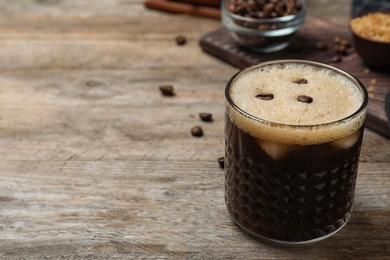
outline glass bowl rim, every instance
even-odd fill
[[[241,16],[233,13],[229,11],[226,7],[227,3],[230,0],[223,0],[221,4],[222,13],[234,19],[239,21],[256,23],[257,22],[264,22],[268,23],[273,22],[284,22],[291,21],[297,18],[304,16],[306,12],[307,6],[306,0],[299,0],[302,4],[302,8],[301,9],[298,13],[289,15],[271,18],[254,18]]]

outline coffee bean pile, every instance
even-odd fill
[[[299,12],[302,8],[302,4],[300,0],[229,0],[227,6],[228,10],[234,14],[246,17],[255,18],[272,18],[285,16],[295,14]]]

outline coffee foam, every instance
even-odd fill
[[[365,114],[363,110],[355,116],[345,119],[356,112],[360,108],[364,98],[364,94],[353,80],[330,69],[323,67],[314,66],[304,63],[296,63],[290,62],[255,66],[241,72],[232,80],[229,92],[230,97],[234,106],[227,101],[228,113],[231,119],[238,127],[256,138],[287,144],[298,144],[302,145],[323,143],[341,139],[357,131],[364,124]],[[305,95],[314,98],[311,104],[297,101],[298,95]],[[270,100],[263,100],[255,97],[259,94],[273,94],[274,98]],[[293,82],[301,79],[306,79],[307,83],[301,85]],[[237,107],[248,114],[240,113],[235,107]],[[344,119],[342,123],[336,121]]]

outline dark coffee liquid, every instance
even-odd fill
[[[356,143],[346,149],[327,143],[317,145],[293,146],[282,158],[273,159],[261,148],[253,137],[239,129],[226,114],[225,137],[226,146],[225,177],[225,201],[229,212],[233,219],[246,231],[257,236],[281,242],[292,243],[309,241],[332,234],[343,226],[349,218],[353,202],[360,148],[363,134],[363,126],[359,130],[359,137]]]

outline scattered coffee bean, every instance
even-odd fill
[[[333,56],[331,60],[333,63],[341,62],[342,60],[342,55],[338,54],[338,55]]]
[[[351,42],[347,39],[340,36],[335,36],[333,40],[334,43],[337,44],[349,45],[350,43]]]
[[[308,83],[307,79],[303,78],[299,78],[301,79],[297,79],[293,81],[293,83],[300,84],[307,84]]]
[[[347,47],[343,45],[335,45],[334,47],[334,51],[339,54],[346,55],[347,53]]]
[[[339,44],[340,43],[342,38],[339,36],[335,36],[333,40],[333,41],[335,44]]]
[[[174,94],[174,87],[171,85],[161,85],[160,87],[159,85],[160,92],[161,90],[162,95],[167,96],[173,96]]]
[[[255,96],[257,97],[255,98],[258,98],[262,100],[271,100],[275,97],[274,96],[273,94],[259,94]]]
[[[103,83],[97,80],[92,79],[87,81],[86,80],[85,85],[90,87],[94,87],[98,86],[103,85]]]
[[[348,53],[348,47],[349,49],[352,45],[351,42],[347,39],[343,38],[339,36],[337,36],[333,39],[334,45],[334,51],[338,54],[347,55]]]
[[[201,127],[197,126],[196,126],[192,128],[191,131],[192,136],[199,137],[203,136],[203,131]]]
[[[220,157],[216,159],[218,160],[217,161],[220,167],[220,168],[224,168],[224,157]]]
[[[315,46],[317,50],[327,50],[329,47],[327,43],[325,42],[317,42]]]
[[[345,39],[341,38],[343,39],[341,39],[339,44],[340,44],[348,48],[352,46],[351,42],[349,40]]]
[[[200,115],[199,116],[202,121],[207,122],[211,122],[212,120],[212,114],[210,113],[202,112],[198,114]]]
[[[187,40],[185,36],[183,35],[178,35],[178,37],[177,35],[175,39],[177,44],[178,45],[182,45],[186,44]]]
[[[305,95],[299,95],[297,99],[299,101],[305,103],[311,103],[313,102],[313,98],[309,96]]]
[[[351,41],[347,39],[340,36],[335,36],[333,39],[333,44],[332,49],[335,55],[330,60],[330,62],[335,63],[340,62],[344,59],[343,58],[342,56],[346,56],[349,54],[348,49],[353,46],[352,45]],[[318,50],[327,50],[329,47],[327,43],[322,41],[316,43],[315,48]]]

